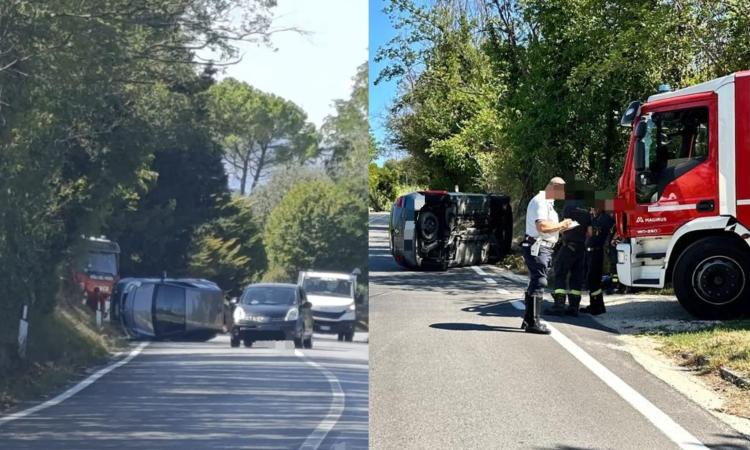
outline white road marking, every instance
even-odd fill
[[[142,351],[150,342],[143,342],[134,349],[123,359],[101,369],[96,372],[63,393],[43,403],[27,409],[0,418],[0,426],[4,424],[33,414],[40,411],[59,404],[68,399],[95,382],[100,378],[113,370],[122,366],[128,363]]]
[[[497,280],[496,282],[494,279],[487,277],[483,279],[485,280],[484,281],[490,284],[497,284]]]
[[[670,417],[633,388],[599,362],[548,322],[543,321],[550,329],[552,338],[613,390],[649,421],[666,436],[681,448],[686,449],[708,449],[705,445],[694,436],[678,424]],[[517,310],[525,310],[524,302],[520,300],[515,300],[510,302]]]
[[[488,276],[488,275],[484,270],[477,266],[471,266],[471,267],[478,275],[483,276]]]
[[[511,293],[507,290],[502,288],[498,288],[497,291],[499,293],[504,295],[508,295]]]
[[[332,399],[328,414],[324,418],[307,438],[300,447],[300,450],[305,449],[315,450],[319,448],[328,433],[336,424],[340,418],[343,412],[345,403],[345,394],[336,376],[327,369],[315,362],[309,359],[299,350],[295,349],[294,353],[305,362],[320,371],[328,381],[332,391]]]
[[[627,402],[647,419],[666,436],[681,448],[686,449],[708,449],[698,439],[683,428],[665,413],[581,348],[549,323],[545,322],[552,332],[551,337],[570,353]]]

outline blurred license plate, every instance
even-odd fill
[[[328,331],[332,328],[329,326],[323,325],[319,327],[321,328],[319,329],[326,331]]]

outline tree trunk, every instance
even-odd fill
[[[240,191],[243,196],[246,194],[246,188],[247,178],[249,170],[249,154],[246,154],[245,158],[243,159],[243,163],[242,170]]]
[[[251,188],[251,192],[255,188],[259,180],[261,173],[262,169],[264,168],[266,155],[267,154],[268,144],[261,144],[261,151],[253,178]]]

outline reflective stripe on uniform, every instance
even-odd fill
[[[557,294],[567,294],[567,291],[564,289],[555,289],[554,293]]]
[[[590,295],[593,296],[602,294],[602,289],[598,289],[598,290],[591,292]]]
[[[581,295],[581,291],[579,290],[571,289],[570,292],[571,295],[575,295],[579,296]]]

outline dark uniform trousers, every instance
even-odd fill
[[[585,251],[585,245],[583,242],[567,241],[563,243],[554,266],[555,276],[555,289],[554,293],[564,295],[568,294],[580,296],[583,282],[584,273]],[[566,280],[568,288],[566,290]]]
[[[586,252],[588,272],[587,279],[588,290],[589,290],[591,296],[602,294],[602,282],[604,250],[600,247],[589,247]]]
[[[522,244],[524,260],[529,272],[529,283],[527,289],[527,294],[531,296],[537,296],[542,297],[544,293],[544,288],[548,285],[547,274],[553,252],[549,247],[540,246],[538,256],[531,255],[531,246],[528,240]]]

